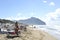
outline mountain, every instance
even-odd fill
[[[34,17],[31,17],[31,18],[23,20],[19,20],[18,22],[31,25],[46,25],[46,23],[39,19]]]
[[[14,22],[13,21],[4,19],[0,19],[0,23],[16,23]]]

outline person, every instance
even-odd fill
[[[27,31],[26,25],[24,28],[24,31]]]
[[[15,32],[18,37],[19,33],[18,35],[19,26],[18,28],[18,22],[16,22],[15,25]]]
[[[21,30],[23,30],[23,26],[21,24],[20,29]]]

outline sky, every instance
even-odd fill
[[[60,0],[0,0],[0,18],[2,19],[15,20],[28,19],[26,18],[34,17],[38,18],[42,20],[48,24],[49,24],[53,25],[51,24],[58,25],[59,25],[60,21]]]

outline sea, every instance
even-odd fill
[[[35,25],[36,29],[45,31],[46,32],[50,34],[51,35],[52,35],[58,39],[56,40],[60,40],[60,26],[54,25],[55,26],[43,25]]]

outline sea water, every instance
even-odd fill
[[[46,32],[47,32],[55,37],[59,40],[60,40],[60,26],[53,26],[41,25],[36,25],[36,27],[38,30],[42,30]]]

